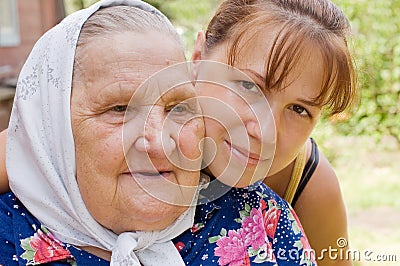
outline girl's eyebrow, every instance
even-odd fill
[[[245,74],[250,73],[252,77],[254,77],[258,80],[256,81],[262,82],[261,84],[265,85],[266,79],[259,73],[251,69],[238,69],[241,71],[245,73]],[[313,100],[309,98],[297,98],[297,101],[309,106],[314,107],[322,108],[322,104],[317,101]]]
[[[314,107],[317,107],[321,108],[322,106],[319,102],[311,100],[312,99],[298,98],[297,97],[297,101],[304,103],[306,105]]]
[[[238,69],[241,71],[247,74],[246,72],[249,72],[251,75],[252,76],[256,78],[258,82],[259,82],[264,85],[266,81],[264,77],[259,73],[251,69]]]

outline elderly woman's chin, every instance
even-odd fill
[[[178,170],[171,173],[171,180],[175,180],[175,183],[162,176],[140,177],[134,177],[130,174],[123,174],[118,177],[118,183],[111,185],[116,189],[104,189],[110,187],[102,186],[97,188],[97,193],[93,193],[96,185],[92,184],[91,189],[81,183],[81,190],[84,202],[92,216],[102,225],[118,234],[123,232],[136,231],[147,231],[160,230],[165,228],[171,224],[195,202],[195,194],[199,178],[199,172],[189,172]],[[178,186],[176,179],[187,181],[184,183],[180,182]],[[85,191],[82,187],[90,189]]]
[[[138,206],[132,206],[131,210],[132,215],[130,216],[124,215],[124,218],[119,218],[116,220],[112,219],[106,224],[102,225],[106,227],[118,234],[125,232],[134,231],[155,231],[164,229],[170,225],[183,213],[187,210],[188,206],[179,206],[166,203],[153,199],[148,199],[147,204],[142,206],[141,210],[136,207]],[[136,204],[142,204],[140,201]],[[134,202],[132,205],[136,205]]]

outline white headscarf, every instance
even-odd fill
[[[193,223],[195,207],[191,207],[171,225],[162,231],[144,232],[129,232],[118,235],[100,225],[89,213],[80,194],[75,175],[75,153],[70,114],[70,102],[73,66],[76,46],[81,28],[85,21],[101,7],[120,5],[128,5],[166,17],[153,7],[138,0],[104,0],[70,15],[40,38],[34,47],[22,70],[18,81],[15,99],[7,137],[7,155],[6,160],[11,189],[30,212],[60,240],[78,246],[93,246],[112,251],[111,265],[184,265],[183,261],[171,240],[190,227]]]

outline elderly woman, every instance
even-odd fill
[[[12,193],[2,195],[0,203],[1,228],[0,235],[0,265],[35,265],[39,264],[64,265],[110,265],[158,265],[183,265],[183,261],[171,240],[193,224],[194,207],[188,207],[196,197],[196,188],[199,181],[200,154],[199,143],[204,132],[196,101],[191,101],[195,94],[184,66],[160,74],[139,86],[147,78],[169,65],[185,61],[181,41],[169,21],[155,9],[143,2],[132,0],[106,0],[71,15],[43,36],[34,47],[20,75],[7,140],[7,167]],[[176,80],[181,84],[170,90],[159,81],[159,77],[171,87]]]

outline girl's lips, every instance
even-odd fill
[[[239,160],[244,162],[247,165],[256,165],[263,161],[266,161],[270,159],[268,158],[260,158],[260,156],[258,154],[252,153],[246,150],[236,146],[234,146],[230,143],[227,141],[225,141],[226,144],[231,151],[233,155],[239,159]]]

